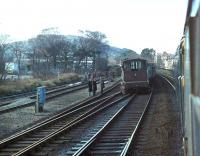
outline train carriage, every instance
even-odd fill
[[[148,63],[148,61],[144,59],[140,58],[135,58],[133,59],[129,59],[123,60],[122,65],[122,73],[121,78],[122,76],[121,88],[121,92],[124,94],[129,91],[142,90],[149,91],[150,89],[150,87],[151,81],[155,74],[155,67],[153,63]]]
[[[200,126],[200,68],[199,70],[200,64],[200,43],[199,45],[200,39],[200,0],[188,0],[188,6],[183,34],[184,35],[178,48],[178,54],[179,58],[177,68],[175,72],[179,74],[177,75],[178,85],[178,90],[177,88],[179,102],[180,102],[182,111],[181,115],[182,119],[182,125],[183,147],[185,156],[200,156],[200,130],[199,132]]]

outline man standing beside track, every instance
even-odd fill
[[[88,74],[88,88],[89,96],[91,96],[92,88],[92,78],[91,74]]]
[[[96,79],[96,74],[94,72],[92,75],[92,85],[93,97],[96,93],[97,88]]]

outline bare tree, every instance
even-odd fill
[[[37,37],[31,40],[29,40],[29,44],[31,45],[29,56],[29,57],[32,61],[32,65],[33,73],[34,77],[38,77],[42,78],[47,79],[51,73],[51,69],[50,71],[51,66],[50,55],[47,50],[48,45],[46,43],[46,38],[44,36],[40,35],[37,36]]]
[[[143,57],[148,60],[153,61],[155,60],[156,53],[157,52],[153,49],[146,48],[142,50],[141,55]]]
[[[17,65],[18,69],[17,76],[18,74],[18,79],[20,79],[21,73],[21,63],[22,59],[24,56],[25,49],[24,44],[23,42],[19,41],[20,42],[15,42],[13,43],[11,48],[16,60]]]
[[[164,67],[164,63],[162,59],[162,55],[163,54],[159,53],[157,55],[157,65],[159,68],[163,68]]]
[[[37,43],[36,38],[31,38],[33,39],[29,39],[28,42],[29,47],[28,50],[27,56],[31,61],[32,62],[31,69],[34,77],[38,77],[39,73],[39,70],[36,69],[40,69],[38,67],[38,59],[39,57],[37,47]]]
[[[6,62],[7,58],[6,55],[6,51],[9,47],[8,40],[9,42],[9,35],[6,35],[0,34],[0,80],[2,80],[5,76],[7,74],[6,71]]]
[[[30,48],[31,46],[30,51],[29,58],[31,58],[33,65],[34,76],[43,76],[48,79],[48,76],[57,74],[61,72],[67,72],[69,63],[69,56],[72,51],[73,44],[63,35],[60,34],[56,29],[52,28],[48,28],[43,30],[42,30],[41,34],[40,34],[34,39],[29,40]]]
[[[104,39],[106,39],[106,35],[98,31],[91,31],[85,30],[87,31],[79,31],[82,33],[83,37],[87,38],[88,49],[87,49],[89,56],[91,56],[93,60],[93,70],[97,69],[98,70],[100,69],[101,65],[100,66],[101,62],[101,56],[103,56],[109,47],[107,44],[107,41]]]
[[[58,54],[59,58],[58,56],[59,66],[60,64],[59,68],[61,69],[63,65],[63,72],[67,72],[69,68],[68,67],[70,64],[70,55],[72,55],[71,52],[72,54],[73,44],[71,42],[66,39],[66,37],[62,36],[61,35],[59,40],[57,40],[57,51],[59,51]]]
[[[40,40],[40,48],[44,53],[45,51],[45,56],[48,56],[50,60],[53,64],[53,71],[54,73],[58,71],[59,69],[59,65],[62,58],[62,54],[66,54],[67,53],[67,49],[70,47],[69,44],[66,39],[65,36],[61,35],[60,34],[57,30],[57,28],[49,28],[42,30],[42,33],[36,37]]]
[[[81,62],[84,61],[84,70],[87,71],[88,71],[88,60],[91,56],[90,49],[90,43],[89,39],[85,37],[79,36],[75,43],[77,48],[76,49],[74,53],[74,55],[77,59],[77,61],[78,61],[76,65],[78,65],[76,66],[80,69],[79,67],[81,66]]]

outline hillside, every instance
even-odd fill
[[[120,60],[122,60],[126,58],[131,58],[138,57],[139,55],[139,54],[132,50],[124,48],[123,49],[111,46],[108,52],[109,62],[111,64],[120,64]]]

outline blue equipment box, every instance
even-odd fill
[[[38,102],[40,106],[43,106],[45,102],[46,98],[46,88],[44,87],[38,87],[37,90]]]

